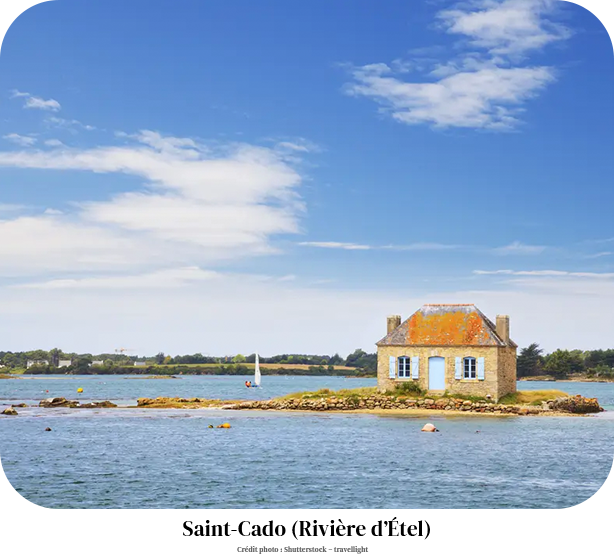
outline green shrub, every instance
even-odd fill
[[[413,381],[408,381],[396,385],[394,390],[392,391],[394,395],[422,395],[424,392],[420,387],[418,383]]]

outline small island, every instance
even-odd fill
[[[302,392],[267,400],[248,401],[240,400],[216,400],[197,398],[139,398],[136,407],[147,408],[171,408],[188,409],[216,407],[227,410],[313,411],[368,413],[378,413],[387,412],[420,414],[438,412],[448,415],[462,414],[471,415],[581,415],[601,412],[603,409],[596,399],[569,395],[559,390],[521,391],[506,396],[497,403],[487,398],[462,396],[432,395],[402,387],[384,393],[378,392],[375,387],[334,391],[323,389],[313,392]]]

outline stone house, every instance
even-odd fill
[[[389,316],[387,320],[387,335],[377,343],[378,353],[378,389],[384,392],[403,382],[416,382],[422,390],[431,392],[468,395],[485,397],[489,394],[495,402],[505,395],[516,391],[516,345],[509,337],[509,316],[498,314],[495,325],[474,304],[426,304],[402,323],[399,315]]]

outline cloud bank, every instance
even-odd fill
[[[82,202],[67,213],[53,211],[42,214],[0,219],[0,255],[8,260],[0,272],[5,274],[26,273],[52,269],[61,270],[111,269],[170,263],[199,264],[219,260],[274,253],[273,239],[276,235],[297,233],[304,208],[298,190],[303,179],[296,166],[296,150],[287,158],[284,149],[268,148],[242,143],[205,146],[190,138],[168,137],[153,131],[142,131],[134,135],[124,137],[126,144],[119,146],[102,146],[89,149],[67,148],[58,143],[52,151],[32,149],[0,153],[0,167],[90,172],[109,174],[123,174],[138,178],[143,184],[103,201]]]

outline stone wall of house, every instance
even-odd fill
[[[498,349],[499,364],[498,387],[498,399],[508,394],[516,392],[517,388],[517,356],[516,347],[510,346]]]
[[[515,358],[512,372],[511,362],[507,356],[504,360],[507,368],[504,372],[506,379],[504,385],[500,385],[499,357],[499,351],[511,349],[492,346],[445,346],[441,347],[425,346],[387,346],[378,346],[378,388],[381,392],[392,389],[399,383],[415,381],[424,390],[428,390],[428,366],[430,357],[443,357],[445,361],[445,376],[446,390],[451,394],[471,395],[484,397],[490,394],[495,402],[501,397],[501,391],[508,391],[511,386],[515,387],[515,379],[513,385],[509,381],[510,376],[515,374]],[[485,359],[485,380],[464,379],[456,380],[455,375],[455,357],[463,358],[468,356]],[[419,376],[417,380],[410,378],[389,378],[389,356],[397,358],[401,356],[419,357]]]

